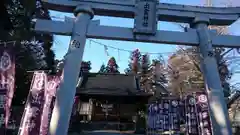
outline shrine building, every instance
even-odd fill
[[[82,79],[80,79],[79,86],[77,86],[77,90],[76,95],[80,97],[79,105],[78,103],[77,108],[77,114],[72,119],[71,130],[74,130],[74,132],[93,131],[105,130],[110,131],[116,131],[136,133],[137,132],[144,132],[146,124],[144,115],[142,118],[140,112],[146,112],[146,106],[150,100],[154,97],[152,92],[148,92],[141,90],[139,86],[139,82],[134,75],[130,74],[126,75],[126,74],[97,73],[87,73],[82,75]],[[160,87],[157,86],[158,93],[162,91],[163,93],[165,92],[164,87],[160,86]]]

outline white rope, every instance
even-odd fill
[[[13,43],[13,46],[15,46],[16,41],[7,41],[5,42],[0,42],[0,46],[2,44],[4,44],[4,48],[5,47],[8,45],[6,44]]]
[[[2,41],[4,42],[0,42],[0,44],[5,44],[12,43],[16,43],[16,41]]]

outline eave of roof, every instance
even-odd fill
[[[92,95],[90,94],[97,95],[114,95],[137,96],[151,96],[154,94],[145,92],[137,89],[135,77],[133,74],[124,74],[98,73],[89,73],[84,75],[83,76],[83,80],[80,86],[80,87],[77,88],[77,94],[87,94]]]

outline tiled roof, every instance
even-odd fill
[[[94,94],[115,95],[151,95],[151,94],[138,90],[137,87],[135,77],[134,75],[118,74],[108,74],[92,73],[88,73],[88,75],[85,75],[82,83],[80,87],[78,88],[77,89],[77,93],[82,94]]]

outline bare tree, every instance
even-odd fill
[[[204,81],[201,72],[200,62],[198,56],[198,48],[194,47],[179,47],[178,51],[173,55],[169,58],[168,62],[169,66],[169,88],[173,94],[180,95],[178,94],[182,95],[196,90],[204,90]],[[229,96],[230,86],[229,81],[231,77],[234,72],[235,71],[231,69],[233,63],[237,58],[228,57],[234,52],[236,52],[236,49],[220,48],[214,48],[215,55],[217,62],[219,70],[220,76],[221,81],[225,91],[225,96]],[[226,26],[209,26],[209,29],[213,29],[217,31],[218,34],[228,34],[228,27]],[[213,4],[212,0],[206,0],[206,6],[213,6]],[[185,28],[187,26],[179,24],[181,28]]]

